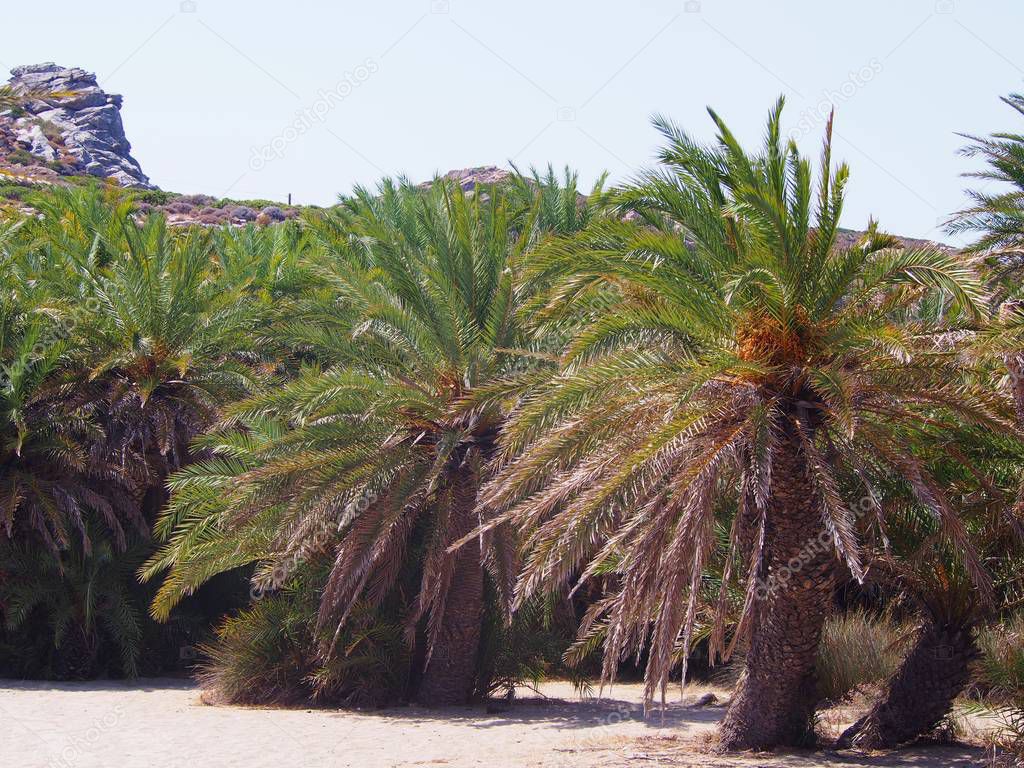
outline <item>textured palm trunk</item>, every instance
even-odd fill
[[[60,645],[56,650],[54,665],[54,674],[58,680],[83,680],[90,679],[95,676],[97,651],[95,641],[81,624],[75,623],[67,631]]]
[[[444,706],[466,704],[472,696],[476,681],[476,671],[484,603],[484,575],[479,541],[471,541],[454,553],[455,561],[451,585],[445,605],[439,634],[419,686],[418,701],[425,706]],[[456,540],[468,533],[479,523],[474,513],[476,502],[476,484],[474,476],[460,476],[456,482],[454,505],[452,512],[454,534],[450,540]]]
[[[806,744],[813,738],[813,716],[817,699],[815,666],[824,620],[831,603],[835,582],[835,559],[831,544],[824,535],[822,519],[797,446],[788,439],[777,453],[773,462],[765,545],[766,570],[752,619],[751,640],[743,675],[720,730],[721,750],[763,749]]]
[[[948,714],[956,697],[963,689],[968,679],[968,667],[978,652],[971,627],[929,624],[921,629],[910,651],[888,683],[881,699],[859,720],[841,736],[837,746],[843,748],[852,746],[864,749],[892,748],[911,741],[929,732]]]
[[[1024,355],[1011,355],[1006,357],[1006,365],[1010,378],[1011,387],[1018,424],[1024,424]]]

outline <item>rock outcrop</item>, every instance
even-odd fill
[[[110,180],[122,186],[153,188],[137,161],[130,154],[131,146],[125,134],[120,114],[122,96],[107,93],[100,88],[95,75],[79,68],[65,68],[52,63],[16,67],[9,82],[11,90],[26,97],[21,106],[0,115],[0,133],[6,133],[4,144],[14,149],[23,166],[26,153],[37,161],[61,172],[92,175]]]
[[[513,175],[510,171],[494,166],[482,166],[473,168],[452,170],[445,174],[440,178],[458,183],[464,190],[469,191],[473,189],[478,185],[498,184],[507,180]]]

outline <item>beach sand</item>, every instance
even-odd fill
[[[4,720],[0,746],[0,768],[277,768],[449,766],[453,768],[480,766],[571,768],[586,766],[693,766],[761,768],[810,768],[828,765],[927,768],[956,768],[985,765],[981,751],[967,747],[937,746],[871,756],[808,753],[721,758],[694,752],[694,746],[705,742],[724,710],[720,707],[686,707],[707,689],[688,688],[681,704],[678,689],[664,716],[656,711],[643,719],[639,685],[618,685],[601,700],[580,700],[568,683],[546,683],[540,690],[550,699],[525,700],[502,711],[488,713],[483,706],[431,711],[410,707],[355,712],[327,709],[270,709],[206,706],[193,684],[171,680],[144,680],[130,682],[52,683],[0,681],[0,715]]]

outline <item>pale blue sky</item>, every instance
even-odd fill
[[[372,184],[385,173],[423,180],[437,171],[483,164],[572,165],[588,184],[604,169],[617,181],[649,162],[659,142],[648,117],[663,112],[696,136],[712,137],[704,106],[712,104],[747,142],[759,140],[767,111],[780,92],[788,97],[786,125],[816,159],[827,101],[837,104],[837,154],[853,167],[844,225],[859,228],[874,214],[891,232],[937,239],[936,222],[962,205],[967,161],[955,154],[962,141],[954,131],[981,132],[1022,127],[998,96],[1024,87],[1023,5],[1017,0],[862,0],[851,2],[736,0],[562,0],[503,2],[476,0],[402,0],[366,2],[179,0],[49,1],[44,4],[6,3],[0,67],[51,60],[95,71],[106,90],[125,94],[123,116],[135,156],[157,185],[175,191],[283,199],[289,191],[299,203],[329,203],[356,183]]]

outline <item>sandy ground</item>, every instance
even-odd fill
[[[986,765],[980,751],[965,747],[932,747],[874,756],[816,753],[720,758],[694,752],[724,712],[720,707],[685,707],[703,691],[694,688],[662,716],[657,712],[643,720],[639,686],[619,685],[601,700],[578,700],[569,684],[549,683],[541,691],[553,699],[522,702],[502,712],[488,714],[483,707],[430,711],[410,707],[362,712],[330,710],[278,710],[205,706],[196,688],[180,681],[148,680],[131,683],[106,682],[78,684],[0,682],[0,768],[319,768],[407,766],[535,766],[545,768],[576,768],[584,766],[697,766],[749,768],[812,768],[823,765],[951,768]]]

